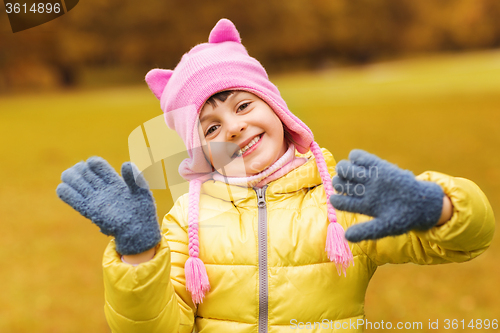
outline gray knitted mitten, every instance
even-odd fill
[[[441,215],[444,193],[440,185],[430,182],[417,180],[413,174],[362,150],[353,150],[349,155],[349,160],[343,160],[338,163],[336,168],[337,174],[332,181],[332,185],[338,194],[330,196],[330,203],[337,209],[372,216],[374,220],[352,226],[346,231],[345,238],[352,242],[357,242],[368,239],[378,239],[383,237],[400,235],[414,229],[425,230],[432,228],[438,221]]]
[[[115,237],[117,252],[123,255],[137,254],[152,248],[158,244],[161,238],[161,234],[156,215],[156,209],[153,196],[141,174],[138,178],[139,187],[134,178],[133,166],[129,161],[122,165],[123,180],[105,160],[99,157],[91,157],[85,162],[81,162],[64,171],[61,178],[63,182],[57,188],[57,195],[62,200],[100,227],[101,232]]]

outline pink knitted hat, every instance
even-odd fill
[[[214,94],[226,90],[243,90],[255,94],[270,106],[285,126],[295,142],[297,149],[301,154],[311,150],[315,157],[326,193],[327,199],[329,223],[326,248],[330,259],[336,263],[339,273],[345,271],[352,259],[352,255],[345,239],[343,229],[336,221],[336,214],[328,199],[334,192],[331,184],[331,180],[321,151],[314,139],[312,132],[304,123],[289,111],[276,86],[270,82],[263,66],[255,59],[249,56],[233,23],[226,19],[221,19],[211,31],[208,43],[199,44],[186,53],[174,70],[153,69],[146,76],[146,82],[154,94],[160,101],[167,125],[181,136],[188,151],[189,158],[185,159],[179,167],[179,174],[190,182],[189,223],[189,257],[185,267],[187,289],[191,292],[194,303],[200,303],[209,288],[208,278],[203,263],[199,258],[198,235],[198,205],[202,180],[213,171],[202,152],[198,129],[198,121],[199,113],[205,102]]]

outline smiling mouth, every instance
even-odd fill
[[[256,136],[251,142],[241,149],[237,150],[233,155],[232,158],[236,158],[241,156],[247,151],[260,141],[263,135],[264,134],[259,134],[261,135]]]

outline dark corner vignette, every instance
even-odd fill
[[[14,33],[35,27],[55,19],[63,15],[72,9],[78,4],[79,0],[44,1],[7,0],[4,0],[4,7],[9,19],[12,31]]]

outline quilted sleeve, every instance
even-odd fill
[[[357,244],[365,254],[377,265],[382,265],[386,263],[401,263],[412,262],[418,264],[436,264],[452,262],[463,262],[475,258],[486,250],[489,246],[493,237],[495,226],[493,211],[485,195],[476,184],[469,180],[429,171],[417,176],[417,179],[435,182],[441,186],[447,196],[451,199],[454,209],[452,218],[445,224],[426,231],[413,231],[403,235],[375,240],[363,241]],[[348,224],[368,221],[370,217],[357,214],[349,214],[345,215]]]
[[[121,262],[121,256],[116,252],[114,240],[110,242],[104,254],[103,263],[105,294],[105,315],[112,332],[128,333],[183,332],[189,333],[193,331],[195,307],[191,300],[190,294],[186,291],[184,277],[184,264],[188,257],[187,232],[185,210],[186,196],[179,198],[172,209],[165,217],[162,224],[162,241],[157,245],[155,257],[150,261],[134,266]]]

